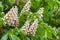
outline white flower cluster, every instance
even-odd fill
[[[40,18],[44,17],[43,16],[42,12],[43,13],[44,12],[44,8],[43,7],[41,8],[36,12],[40,14]]]
[[[21,12],[22,13],[27,12],[31,9],[30,8],[31,1],[29,0],[25,5]]]
[[[30,25],[29,21],[26,21],[23,27],[22,26],[22,30],[26,33],[28,32],[29,26]]]
[[[36,31],[38,24],[38,20],[36,18],[33,23],[30,27],[29,30],[29,34],[34,35]]]
[[[26,22],[22,28],[23,28],[24,32],[28,34],[28,35],[32,34],[30,35],[34,35],[38,26],[38,20],[36,18],[31,26],[29,26],[29,22]]]
[[[18,17],[17,16],[18,10],[17,6],[13,7],[9,10],[11,11],[7,11],[9,12],[4,16],[3,20],[4,18],[4,23],[9,25],[10,26],[18,26],[19,22],[18,21]]]

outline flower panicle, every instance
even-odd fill
[[[31,4],[30,6],[31,2],[31,1],[29,0],[25,5],[21,12],[21,13],[28,12],[30,9]]]
[[[41,8],[36,12],[40,14],[40,18],[44,17],[43,16],[44,8],[43,7]]]
[[[31,26],[30,25],[29,21],[26,21],[23,27],[22,28],[23,31],[28,35],[34,35],[38,26],[38,20],[36,18]]]
[[[30,25],[29,21],[26,21],[23,27],[22,26],[22,30],[26,33],[28,32],[29,26]]]
[[[19,23],[17,15],[18,11],[18,10],[17,6],[13,7],[9,10],[11,11],[7,11],[9,12],[4,16],[3,20],[4,18],[4,24],[8,24],[10,26],[17,26]]]
[[[38,20],[36,18],[31,26],[30,26],[28,34],[34,35],[38,26]]]

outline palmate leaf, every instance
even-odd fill
[[[42,26],[40,26],[37,28],[36,35],[42,35],[43,37],[45,30]]]
[[[45,37],[50,39],[50,37],[51,39],[53,35],[56,36],[57,35],[56,30],[55,30],[50,26],[45,23],[41,23],[38,28],[36,32],[36,35],[46,36]],[[46,32],[46,33],[45,34],[45,32]]]
[[[57,34],[60,34],[60,27],[58,28],[57,29]]]
[[[0,11],[3,11],[3,6],[1,0],[0,3]]]
[[[9,34],[9,39],[12,40],[20,40],[20,38],[13,34]]]
[[[47,32],[47,36],[48,38],[52,38],[52,33],[48,31]]]
[[[24,38],[26,35],[26,33],[22,30],[20,28],[19,32],[19,36],[22,38]]]
[[[5,15],[4,12],[0,12],[0,18],[1,18]]]
[[[56,30],[55,30],[50,26],[48,26],[46,30],[48,31],[55,36],[57,35]]]
[[[8,0],[10,3],[14,3],[15,0]]]
[[[8,38],[8,34],[6,34],[0,39],[3,40],[7,40]]]
[[[13,29],[13,33],[16,35],[18,35],[18,28],[17,27]]]
[[[3,19],[1,17],[0,19],[0,25],[1,27],[4,23]]]
[[[31,11],[34,12],[35,12],[42,6],[41,3],[42,0],[31,0],[32,4],[31,2]]]
[[[18,35],[18,28],[17,27],[13,29],[10,29],[8,32],[8,34],[10,34]]]

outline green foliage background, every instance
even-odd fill
[[[6,13],[14,6],[15,6],[14,1],[15,0],[0,0],[0,38],[2,40],[60,40],[60,1],[58,0],[31,0],[31,3],[30,12],[26,12],[22,15],[20,15],[20,13],[25,4],[21,1],[23,0],[19,0],[19,5],[17,5],[18,7],[18,14],[19,22],[19,26],[15,28],[12,28],[8,26],[4,26],[3,20],[1,18],[3,18]],[[31,24],[33,22],[34,18],[35,15],[37,19],[38,19],[39,23],[35,36],[30,35],[32,36],[27,36],[21,29],[21,28],[24,24],[26,20],[31,20]],[[44,13],[43,14],[44,16],[41,20],[39,17],[40,15],[36,13],[39,9],[39,8],[43,7],[44,7]],[[44,37],[46,31],[47,35],[47,37]],[[32,12],[32,14],[29,13]],[[29,16],[29,18],[26,17]],[[55,29],[53,28],[56,27]],[[2,29],[2,30],[1,31],[1,29]]]

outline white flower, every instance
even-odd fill
[[[30,25],[29,21],[26,21],[23,27],[22,26],[22,30],[26,33],[28,32],[29,26]]]
[[[31,1],[29,0],[25,5],[21,12],[21,13],[28,12],[30,9]]]
[[[34,35],[38,26],[38,20],[36,18],[33,23],[30,27],[28,33],[29,34]]]
[[[18,26],[19,22],[18,21],[18,17],[17,16],[18,10],[17,6],[13,7],[9,10],[11,11],[7,11],[9,12],[4,16],[3,20],[4,19],[5,24],[8,24],[10,26]]]
[[[59,38],[59,36],[55,36],[57,37],[58,40]]]
[[[43,13],[44,12],[44,8],[43,7],[41,8],[36,12],[40,14],[40,18],[44,17],[43,16],[42,12]]]
[[[22,28],[22,29],[27,35],[31,35],[29,34],[34,35],[38,26],[38,20],[36,18],[31,26],[30,25],[29,21],[26,21],[23,27]]]

